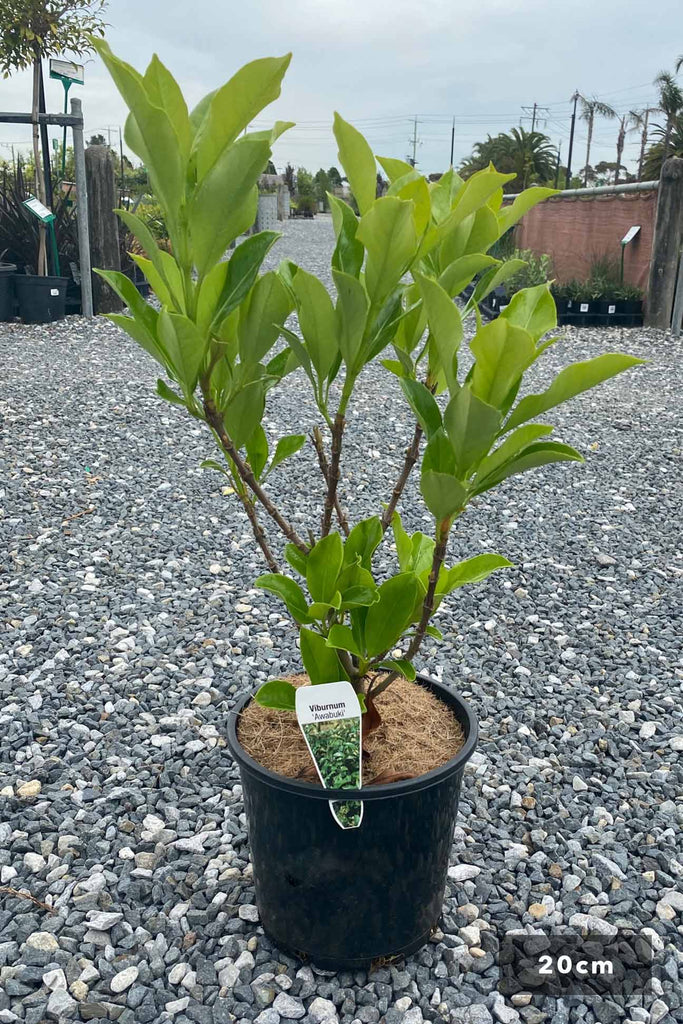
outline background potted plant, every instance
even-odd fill
[[[556,324],[554,303],[546,283],[518,292],[497,320],[481,327],[477,304],[519,267],[518,261],[500,262],[485,251],[550,189],[532,188],[501,210],[499,192],[511,177],[488,167],[463,182],[452,170],[432,185],[404,161],[379,158],[390,183],[387,195],[376,198],[376,159],[361,134],[335,114],[338,153],[359,210],[330,195],[337,244],[331,261],[337,301],[316,277],[287,260],[275,271],[260,273],[261,263],[278,236],[268,231],[248,237],[223,261],[225,250],[254,220],[259,176],[285,123],[263,132],[240,134],[264,106],[277,97],[290,56],[250,63],[189,113],[176,83],[155,56],[143,78],[101,43],[96,46],[130,108],[128,142],[145,161],[168,228],[173,254],[162,251],[139,217],[122,210],[120,215],[147,253],[137,257],[162,306],[147,306],[125,275],[100,271],[130,306],[130,315],[110,315],[164,368],[158,395],[207,425],[224,460],[202,463],[228,477],[250,520],[269,571],[256,582],[284,602],[298,628],[305,679],[275,679],[240,699],[228,725],[228,743],[241,768],[259,910],[264,927],[278,943],[334,968],[412,951],[428,939],[440,913],[462,771],[477,739],[472,710],[451,689],[416,673],[415,660],[426,635],[439,638],[431,617],[449,593],[511,563],[494,552],[449,565],[448,536],[470,501],[515,474],[549,463],[582,460],[574,448],[547,439],[553,427],[529,421],[640,361],[614,352],[567,368],[542,392],[517,399],[524,373],[552,342],[541,340]],[[362,391],[365,368],[378,358],[396,378],[415,417],[414,435],[394,489],[375,514],[350,525],[338,489],[349,413]],[[325,790],[307,780],[306,761],[278,771],[266,764],[275,747],[289,755],[302,741],[292,712],[298,683],[314,685],[336,680],[349,680],[363,707],[364,784],[359,790]],[[319,522],[303,536],[272,495],[270,476],[307,441],[303,434],[280,437],[273,451],[262,422],[268,393],[297,367],[307,375],[321,422],[311,434],[325,492]],[[396,510],[411,472],[419,464],[421,494],[433,525],[430,533],[407,533]],[[328,812],[328,798],[365,803],[362,826],[342,831]],[[463,319],[471,315],[479,323],[467,353],[461,353]],[[452,299],[478,274],[482,274],[462,314]],[[284,549],[267,536],[260,517],[273,522]],[[300,335],[284,325],[292,309],[297,311]],[[391,770],[376,757],[377,749],[394,755]],[[424,750],[436,728],[438,738],[425,762]],[[389,728],[390,709],[398,707],[393,734]],[[272,726],[279,743],[266,741]],[[395,557],[386,550],[393,536]]]

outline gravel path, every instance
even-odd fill
[[[294,632],[272,597],[250,586],[262,567],[244,515],[221,491],[222,478],[197,468],[214,451],[205,431],[153,395],[154,365],[109,324],[72,319],[48,327],[0,326],[0,1023],[85,1020],[205,1022],[417,1024],[424,1020],[470,1024],[632,1020],[644,1024],[683,1022],[683,613],[681,343],[657,332],[571,330],[544,359],[543,380],[568,360],[620,347],[652,361],[553,415],[559,437],[587,453],[586,466],[553,467],[511,482],[467,512],[451,543],[452,558],[500,549],[517,567],[456,595],[439,617],[446,643],[424,651],[424,667],[460,688],[481,717],[481,744],[466,774],[442,929],[416,958],[372,971],[329,975],[294,960],[271,946],[257,924],[240,785],[224,746],[225,719],[236,694],[298,664]],[[535,995],[504,1002],[497,991],[499,940],[508,928],[581,926],[584,917],[607,936],[620,927],[649,933],[664,965],[650,995],[591,1004]],[[376,510],[377,490],[387,495],[412,429],[391,377],[374,367],[350,419],[348,471],[341,489],[356,518]],[[289,223],[277,252],[325,274],[332,240],[330,219]],[[303,451],[271,483],[302,530],[312,523],[320,489],[307,483],[312,458]],[[271,439],[316,423],[305,383],[297,373],[269,407],[266,426]],[[403,505],[411,528],[428,523],[410,490]]]

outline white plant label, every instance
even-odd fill
[[[361,732],[361,706],[352,685],[347,681],[299,687],[296,692],[296,715],[306,743],[324,788],[337,789],[357,789],[361,787],[361,759],[362,755]],[[359,801],[329,801],[330,810],[337,824],[343,829],[359,828],[363,815],[363,803]]]
[[[589,307],[589,303],[583,303],[581,304],[580,305],[580,312],[583,313],[588,312]]]
[[[50,295],[54,297],[59,296],[59,289],[55,288],[50,289]]]
[[[616,310],[616,306],[614,305],[609,305],[608,308],[608,314],[614,314]]]

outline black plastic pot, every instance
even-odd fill
[[[265,932],[281,948],[309,958],[322,967],[336,970],[367,967],[374,959],[411,954],[427,942],[440,917],[464,766],[477,746],[477,720],[468,705],[444,685],[420,675],[417,680],[453,709],[465,733],[466,742],[455,758],[431,772],[411,780],[353,790],[325,790],[319,786],[280,776],[262,767],[244,751],[236,736],[237,715],[252,698],[248,695],[239,701],[229,721],[228,744],[240,768],[254,872],[257,905]],[[329,799],[364,800],[363,822],[358,829],[342,830],[333,820],[328,804]]]
[[[15,296],[14,287],[14,275],[16,272],[16,265],[8,263],[0,263],[0,321],[9,321],[13,319],[14,313]]]
[[[48,323],[62,319],[65,314],[66,291],[68,283],[68,278],[19,274],[14,277],[18,305],[19,315],[24,323]]]

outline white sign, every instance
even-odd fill
[[[48,223],[54,219],[54,214],[43,204],[35,197],[30,197],[29,199],[24,201],[23,205],[29,209],[36,217],[45,223]]]
[[[621,241],[621,243],[623,246],[631,242],[634,237],[638,234],[640,230],[640,226],[633,226],[629,228],[627,233]]]
[[[361,785],[361,710],[358,697],[349,681],[336,682],[299,687],[296,692],[296,713],[300,727],[324,789],[359,789]],[[329,801],[330,809],[337,824],[344,829],[360,827],[363,815],[363,803],[359,801]]]
[[[583,313],[588,312],[589,307],[589,303],[581,303],[579,309],[580,307],[580,312]]]
[[[84,66],[71,62],[52,58],[50,61],[50,78],[65,79],[76,84],[84,84]]]

